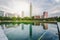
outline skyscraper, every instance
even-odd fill
[[[46,12],[43,12],[43,18],[48,18],[48,12],[44,11]]]
[[[24,11],[22,11],[22,19],[24,16]]]
[[[30,17],[32,17],[32,3],[30,3]]]

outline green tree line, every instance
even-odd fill
[[[59,21],[60,23],[60,17],[56,17],[46,18],[34,19],[34,17],[23,17],[25,18],[17,17],[1,17],[0,15],[0,21],[4,21],[6,20],[10,21],[9,20],[14,21],[18,20],[16,21],[23,20],[37,20],[44,21],[42,20],[49,21]]]

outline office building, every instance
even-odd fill
[[[40,17],[41,16],[38,15],[34,16],[34,19],[40,19]]]
[[[43,18],[48,18],[48,12],[44,11],[46,12],[43,12]]]
[[[32,3],[30,3],[30,17],[32,17]]]

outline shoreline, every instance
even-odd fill
[[[3,22],[25,22],[32,23],[36,22],[45,23],[56,23],[58,21],[0,21],[0,23]]]

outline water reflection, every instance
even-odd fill
[[[48,23],[46,23],[34,22],[35,27],[36,26],[38,26],[42,25],[44,30],[47,30],[48,28]]]
[[[60,40],[60,33],[58,23],[56,23],[58,32],[59,38],[59,40]]]
[[[39,26],[40,26],[40,22],[34,22],[34,24],[32,25]]]
[[[6,30],[7,29],[5,24],[4,24],[0,26],[3,28],[1,29]]]
[[[42,23],[43,29],[46,30],[48,29],[48,23]]]
[[[41,38],[41,40],[58,40],[58,36],[56,34],[57,31],[58,31],[59,38],[60,38],[60,34],[59,34],[60,32],[59,32],[59,28],[56,26],[53,25],[52,27],[51,24],[49,25],[49,23],[39,23],[39,22],[36,23],[36,22],[32,24],[24,24],[24,23],[21,23],[21,24],[3,24],[1,25],[2,29],[4,29],[5,32],[9,40],[39,40]],[[58,30],[55,30],[58,29]],[[51,32],[52,29],[52,32]],[[57,27],[57,28],[56,28]],[[42,37],[41,37],[42,36]],[[60,40],[60,39],[59,40]]]
[[[29,29],[30,35],[30,40],[32,40],[32,24],[30,24],[30,31]]]
[[[22,30],[24,30],[24,24],[22,24]]]

